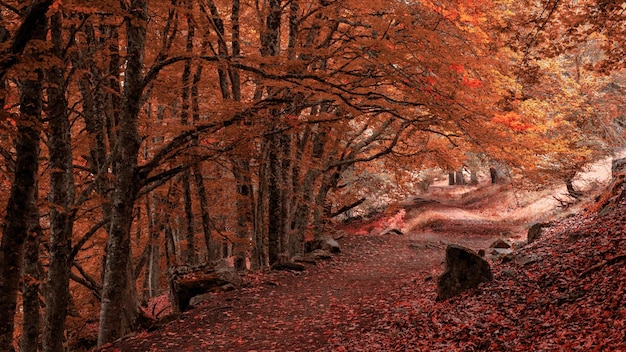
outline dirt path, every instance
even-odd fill
[[[348,234],[340,239],[343,252],[332,259],[310,267],[302,273],[274,272],[251,275],[246,278],[247,286],[230,292],[217,293],[197,308],[185,313],[164,327],[152,333],[143,333],[120,341],[101,351],[338,351],[348,349],[357,340],[361,342],[376,329],[393,329],[395,324],[402,324],[402,312],[411,301],[411,293],[415,290],[430,290],[435,298],[433,277],[442,271],[446,243],[454,242],[476,249],[487,247],[494,237],[492,232],[484,233],[482,224],[453,224],[455,230],[464,229],[464,234],[452,233],[443,224],[436,231],[405,234],[372,234],[362,235]],[[376,351],[376,341],[366,344]]]

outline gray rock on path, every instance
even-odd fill
[[[437,285],[437,300],[443,300],[455,296],[464,291],[476,287],[481,283],[493,280],[493,275],[488,262],[469,249],[459,245],[451,244],[446,248],[446,268],[444,273],[438,278]]]
[[[333,237],[330,236],[326,237],[312,240],[305,243],[305,252],[309,253],[319,249],[331,252],[332,253],[340,253],[341,249],[339,243]]]
[[[551,227],[553,225],[550,221],[546,223],[536,223],[531,226],[528,231],[527,238],[527,243],[529,244],[535,241],[540,238],[543,232],[543,229],[547,227]]]
[[[507,242],[502,239],[497,239],[497,240],[493,242],[490,246],[490,248],[494,248],[507,249],[511,248],[511,245]]]

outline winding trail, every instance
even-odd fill
[[[392,329],[403,324],[403,311],[412,300],[412,292],[418,290],[431,292],[433,301],[436,295],[434,277],[442,272],[446,244],[453,242],[475,249],[486,248],[497,236],[497,232],[484,230],[494,224],[471,220],[465,223],[456,220],[451,222],[442,221],[428,231],[416,231],[406,234],[360,234],[348,233],[340,239],[343,252],[327,261],[308,266],[304,272],[270,272],[250,274],[246,277],[244,287],[228,292],[213,293],[209,299],[158,330],[125,338],[99,351],[309,351],[333,351],[350,350],[357,340],[361,342],[376,329]],[[367,342],[368,350],[376,351],[376,342]]]

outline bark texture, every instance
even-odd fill
[[[74,179],[72,165],[72,156],[70,122],[67,114],[68,110],[64,89],[65,80],[63,68],[57,66],[47,70],[48,86],[47,90],[48,102],[47,114],[49,119],[49,127],[50,187],[49,200],[51,204],[50,211],[50,259],[47,284],[46,296],[45,322],[43,332],[43,350],[47,352],[64,352],[64,344],[65,320],[70,299],[69,285],[71,265],[71,243],[74,219],[72,214]],[[56,13],[51,19],[51,35],[53,47],[53,56],[61,59],[63,48],[63,40],[61,30],[61,13]]]
[[[31,214],[30,208],[35,205],[38,174],[38,163],[40,147],[42,96],[41,74],[40,79],[23,81],[21,88],[20,116],[17,122],[18,135],[15,147],[16,155],[14,180],[12,184],[6,212],[0,249],[0,302],[0,351],[14,351],[13,340],[17,294],[25,240],[29,234],[30,224],[29,218],[24,214]]]
[[[116,178],[113,191],[111,220],[105,268],[98,340],[98,346],[117,339],[136,328],[142,315],[137,303],[136,291],[131,273],[131,243],[130,234],[135,200],[139,190],[140,180],[138,176],[137,163],[140,141],[138,133],[138,116],[144,87],[142,74],[146,39],[147,4],[146,0],[134,0],[130,2],[128,15],[126,19],[127,43],[127,58],[120,120],[114,157],[113,171]]]

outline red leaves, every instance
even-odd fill
[[[496,114],[492,121],[506,126],[510,128],[511,130],[521,132],[528,130],[534,127],[532,124],[525,122],[521,116],[515,112],[511,111],[503,114]]]
[[[450,67],[450,69],[458,73],[463,73],[464,71],[465,70],[463,65],[459,64],[451,64]]]
[[[478,88],[482,86],[483,84],[481,80],[479,79],[469,78],[464,76],[462,81],[461,84],[471,88]]]
[[[177,321],[151,334],[143,333],[114,345],[125,351],[149,351],[154,345],[161,351],[201,350],[380,351],[480,351],[532,351],[536,350],[599,351],[619,350],[623,344],[626,325],[626,309],[623,304],[626,294],[626,264],[624,260],[615,260],[626,246],[626,235],[619,226],[624,208],[618,208],[615,214],[607,214],[599,221],[593,218],[574,217],[546,231],[542,239],[523,248],[518,255],[533,256],[537,260],[523,264],[515,262],[494,265],[495,280],[480,289],[443,302],[435,302],[435,280],[427,280],[431,271],[440,272],[442,255],[430,257],[425,249],[417,255],[408,246],[411,236],[347,235],[342,239],[345,251],[331,262],[324,262],[301,274],[268,272],[250,274],[245,280],[250,284],[241,290],[215,295],[207,306],[188,312]],[[396,217],[378,220],[377,225],[401,224],[405,219],[397,213]],[[568,240],[571,231],[593,234],[573,242]],[[585,269],[598,263],[602,264],[580,278]],[[228,310],[216,310],[212,307],[230,306]],[[108,347],[103,351],[116,351]]]

